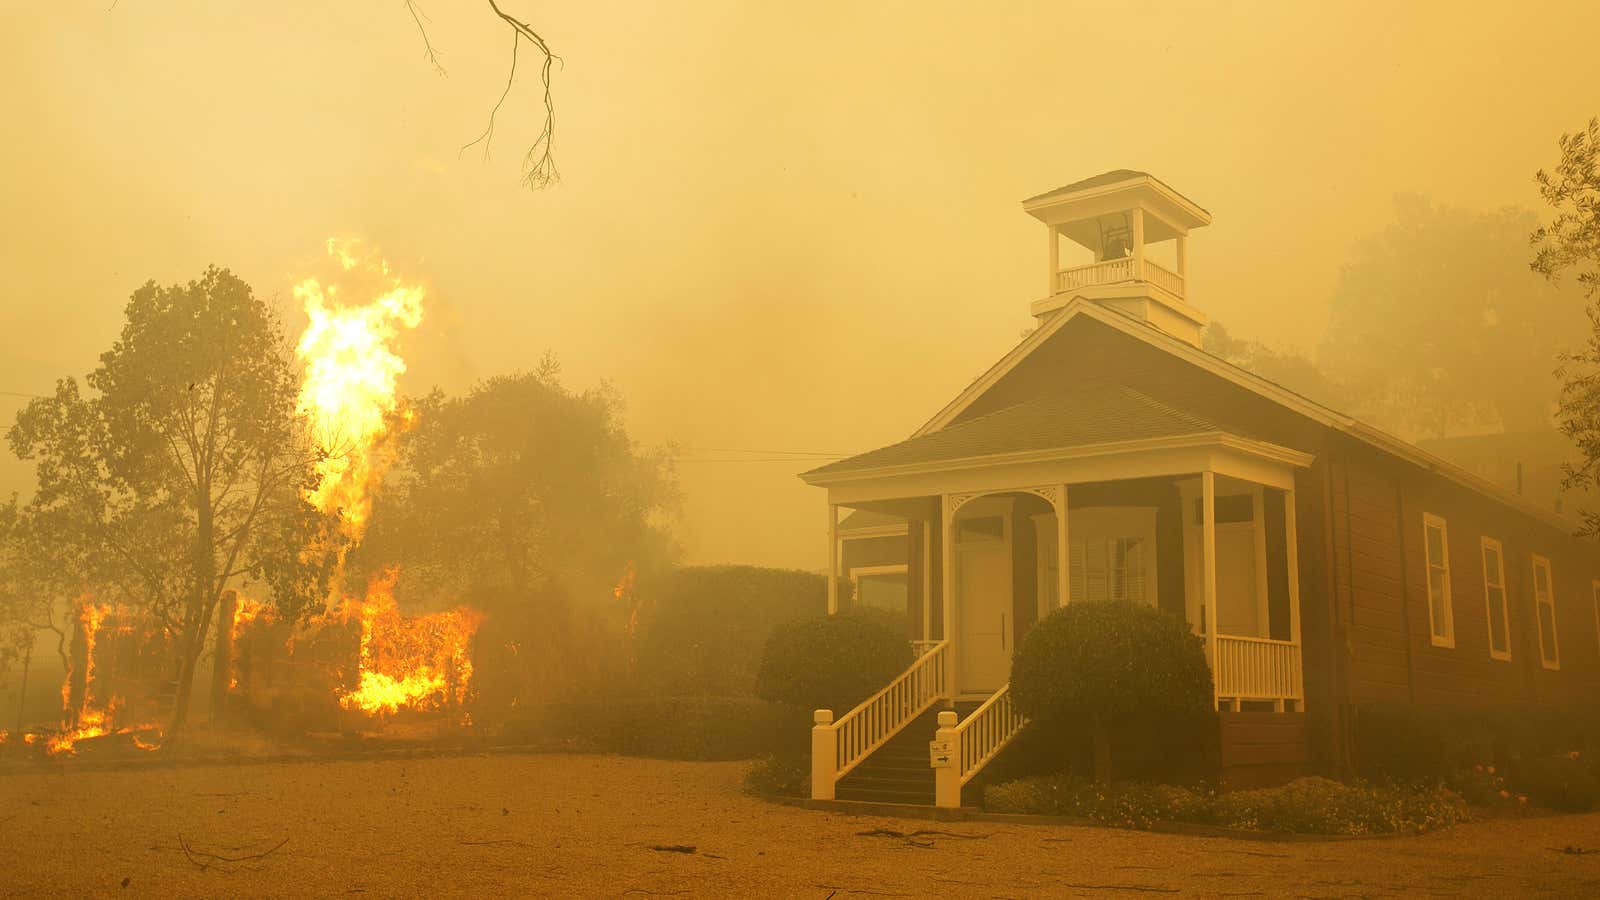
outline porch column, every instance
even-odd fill
[[[947,653],[945,697],[955,698],[958,682],[957,677],[958,654],[955,647],[954,600],[954,548],[953,525],[954,510],[951,495],[943,494],[940,499],[942,552],[941,556],[942,578],[941,582],[944,640],[951,645]]]
[[[922,605],[922,638],[924,642],[930,641],[932,634],[931,622],[932,606],[931,563],[931,521],[925,521],[921,529],[922,545],[922,586],[923,590]]]
[[[1185,234],[1179,234],[1176,239],[1176,258],[1177,274],[1182,278],[1186,277],[1186,241],[1187,239]]]
[[[1213,680],[1213,705],[1215,709],[1218,697],[1219,671],[1216,575],[1215,514],[1215,477],[1212,471],[1207,470],[1202,473],[1202,579],[1203,617],[1206,627],[1207,650],[1210,658]]]
[[[837,614],[839,608],[838,587],[839,549],[837,504],[830,503],[828,507],[828,536],[829,560],[827,586],[827,610],[829,615]]]
[[[1287,583],[1289,602],[1290,639],[1295,647],[1297,668],[1293,675],[1295,691],[1301,695],[1296,702],[1298,711],[1304,712],[1303,657],[1301,633],[1297,544],[1297,529],[1294,487],[1290,486],[1284,493],[1284,529],[1286,545]]]
[[[1146,280],[1144,269],[1145,253],[1144,211],[1140,208],[1135,208],[1131,214],[1134,278],[1140,280]]]
[[[1049,240],[1049,252],[1048,256],[1049,262],[1048,285],[1046,297],[1052,296],[1057,292],[1059,264],[1059,234],[1055,225],[1047,225],[1047,233]]]
[[[1068,486],[1064,483],[1058,486],[1057,520],[1058,590],[1058,606],[1066,606],[1070,601],[1070,559],[1068,529],[1069,514],[1068,493]]]

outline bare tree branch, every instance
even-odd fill
[[[506,93],[515,77],[517,62],[516,50],[521,40],[526,39],[542,53],[541,78],[545,119],[541,131],[525,154],[523,162],[523,183],[533,190],[541,189],[559,181],[560,175],[553,158],[553,144],[555,121],[551,80],[553,66],[560,58],[553,53],[544,39],[529,24],[506,13],[495,0],[487,0],[491,9],[512,30],[514,37],[512,63],[508,77]],[[493,125],[493,111],[491,120],[483,135],[477,140],[464,146],[463,150],[479,142],[492,139]]]
[[[418,31],[424,43],[425,57],[440,76],[447,74],[439,60],[435,49],[432,44],[424,24],[425,20],[431,21],[421,9],[416,5],[415,0],[405,0],[405,4],[415,23]]]

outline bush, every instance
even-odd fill
[[[596,750],[645,757],[691,760],[720,760],[747,759],[788,746],[805,746],[810,724],[792,709],[751,698],[719,697],[650,697],[551,704],[532,717],[508,727],[506,737],[524,740],[574,739]]]
[[[826,613],[826,584],[825,577],[807,572],[744,566],[681,567],[644,591],[655,598],[643,616],[637,642],[637,682],[655,693],[674,695],[754,696],[756,676],[765,642],[777,625]]]
[[[744,785],[747,792],[761,796],[808,797],[810,789],[810,769],[808,760],[802,755],[780,753],[765,756],[756,760],[745,776]]]
[[[1579,708],[1528,708],[1523,706],[1476,708],[1440,707],[1397,702],[1378,702],[1358,708],[1355,733],[1358,772],[1364,777],[1435,785],[1459,778],[1479,766],[1495,766],[1507,773],[1518,768],[1521,761],[1554,756],[1579,748],[1600,736],[1593,711]]]
[[[756,679],[757,695],[764,699],[808,710],[828,708],[841,715],[901,674],[913,661],[910,644],[886,617],[868,609],[792,622],[775,628],[766,644]]]
[[[1576,750],[1570,753],[1538,757],[1522,761],[1512,772],[1509,780],[1513,790],[1528,797],[1535,804],[1551,809],[1569,812],[1584,812],[1593,809],[1600,798],[1600,785],[1590,767]]]
[[[1466,820],[1465,803],[1448,791],[1343,784],[1323,778],[1303,778],[1277,788],[1221,794],[1167,785],[1133,783],[1104,786],[1065,776],[1031,778],[987,788],[984,805],[991,811],[1079,816],[1114,826],[1147,829],[1159,822],[1189,822],[1252,830],[1328,834],[1365,834],[1426,831]]]
[[[1150,607],[1123,603],[1075,603],[1058,609],[1030,629],[1014,656],[1011,689],[1018,711],[1047,727],[1076,726],[1095,735],[1095,772],[1100,780],[1108,780],[1113,734],[1146,729],[1151,735],[1193,740],[1202,729],[1215,732],[1211,677],[1201,641],[1180,618]]]
[[[1321,777],[1307,777],[1277,788],[1233,792],[1218,796],[1212,806],[1212,822],[1223,826],[1264,831],[1354,835],[1424,831],[1456,824],[1467,819],[1466,805],[1459,797],[1442,788],[1420,789],[1391,786],[1347,785]]]

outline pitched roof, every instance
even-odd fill
[[[1116,169],[1080,180],[1028,198],[1023,201],[1025,205],[1056,196],[1118,183],[1137,178],[1146,178],[1160,185],[1173,194],[1182,198],[1209,216],[1209,212],[1200,207],[1157,177],[1145,171],[1126,169]]]
[[[1031,450],[1050,450],[1116,442],[1223,431],[1215,422],[1173,407],[1132,388],[1108,382],[1080,382],[1067,389],[1046,394],[888,446],[811,470],[801,477],[824,476],[889,466],[952,460]]]

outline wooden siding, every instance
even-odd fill
[[[1282,783],[1306,773],[1311,761],[1307,715],[1303,713],[1279,713],[1267,711],[1225,711],[1220,714],[1220,758],[1224,783],[1231,788],[1249,788]]]

